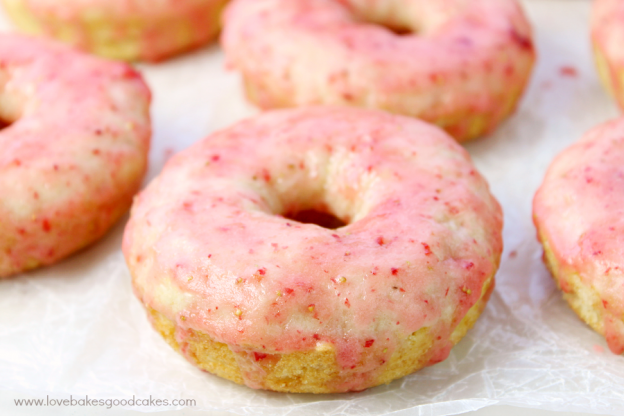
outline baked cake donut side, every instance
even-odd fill
[[[193,49],[207,43],[216,37],[220,29],[220,17],[227,0],[32,0],[2,0],[6,11],[18,27],[28,34],[49,36],[78,47],[84,50],[109,58],[132,61],[138,60],[151,61],[159,61],[179,53]]]
[[[355,391],[382,384],[444,359],[482,311],[491,292],[502,249],[500,208],[465,151],[441,130],[418,120],[371,110],[328,107],[270,112],[215,133],[172,158],[161,174],[136,198],[122,248],[132,275],[134,291],[149,312],[154,327],[192,363],[205,370],[250,387],[277,391],[319,393]],[[311,211],[334,215],[344,226],[329,228],[296,220]]]
[[[319,104],[343,105],[382,109],[394,113],[417,117],[442,127],[460,142],[476,138],[492,131],[513,112],[530,76],[535,57],[530,26],[516,0],[433,1],[419,0],[235,0],[226,9],[221,40],[230,66],[241,72],[249,99],[263,109]]]
[[[126,64],[105,61],[76,51],[64,45],[15,35],[0,35],[0,120],[9,125],[0,131],[0,277],[5,277],[19,272],[54,263],[101,237],[130,206],[133,196],[138,190],[146,169],[150,135],[149,103],[150,92],[139,74]]]
[[[598,73],[603,84],[616,100],[620,108],[624,110],[624,51],[622,47],[624,43],[624,2],[617,0],[594,0],[592,4],[591,23],[591,36]]]
[[[535,196],[533,204],[534,220],[539,238],[543,245],[545,262],[571,308],[592,328],[605,336],[610,349],[617,354],[624,352],[624,224],[623,220],[624,194],[624,119],[606,123],[591,130],[579,141],[558,155],[549,168],[542,184]]]

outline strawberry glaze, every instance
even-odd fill
[[[599,71],[603,81],[615,97],[621,109],[624,109],[624,50],[621,45],[624,45],[624,3],[620,0],[594,0],[592,5],[591,24],[591,35]]]
[[[624,324],[622,320],[624,313],[624,191],[624,118],[606,123],[591,130],[579,141],[561,153],[550,166],[543,183],[535,196],[533,206],[535,222],[542,240],[547,241],[551,252],[555,257],[559,270],[556,274],[563,292],[569,292],[571,288],[567,280],[571,275],[578,275],[583,285],[596,292],[599,298],[594,306],[602,311],[605,336],[612,351],[620,355],[624,350]]]
[[[236,0],[228,6],[224,18],[225,25],[222,41],[230,66],[242,72],[250,99],[263,109],[314,104],[339,104],[383,109],[396,113],[417,117],[440,125],[459,141],[469,140],[491,131],[511,113],[528,80],[535,57],[530,26],[515,0]]]
[[[500,208],[464,150],[440,130],[417,120],[376,111],[341,108],[311,108],[270,112],[213,134],[172,158],[160,175],[136,199],[124,237],[123,250],[132,273],[135,292],[142,302],[178,324],[177,339],[184,351],[185,328],[203,332],[217,341],[226,343],[237,355],[247,386],[261,388],[261,377],[253,363],[268,355],[335,347],[340,372],[352,372],[348,382],[336,390],[360,390],[370,385],[381,365],[392,355],[398,341],[427,326],[436,339],[430,364],[445,359],[451,347],[450,334],[471,306],[480,298],[484,282],[495,274],[502,248]],[[281,214],[314,208],[330,212],[348,225],[335,230],[288,220]]]
[[[0,277],[42,265],[53,263],[99,238],[129,207],[133,194],[137,191],[146,168],[150,134],[149,108],[150,94],[139,74],[126,64],[108,62],[80,53],[62,45],[15,35],[0,35],[0,119],[9,126],[0,131]]]

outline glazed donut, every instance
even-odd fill
[[[544,249],[546,263],[569,305],[592,328],[605,336],[610,349],[617,354],[624,352],[624,293],[621,289],[624,285],[624,225],[622,211],[624,204],[624,167],[621,162],[624,157],[624,118],[594,128],[579,141],[560,154],[549,167],[543,183],[536,194],[533,203],[534,221]]]
[[[228,0],[2,0],[6,10],[17,26],[26,33],[52,37],[93,53],[109,58],[133,61],[135,60],[158,61],[179,53],[198,47],[215,38],[220,28],[220,12]]]
[[[20,36],[2,34],[0,38],[0,119],[6,126],[0,133],[0,277],[5,277],[19,272],[54,263],[101,237],[129,207],[133,196],[139,187],[146,168],[150,134],[149,106],[150,93],[139,74],[126,64],[106,61],[78,52],[64,45]]]
[[[460,142],[478,137],[491,131],[513,111],[529,77],[535,57],[530,26],[515,0],[439,0],[236,0],[225,10],[222,42],[230,66],[241,71],[248,98],[263,109],[315,104],[349,105],[381,109],[395,113],[422,118],[443,128]]]
[[[596,64],[601,80],[609,92],[614,96],[620,107],[624,111],[624,51],[622,47],[624,43],[624,3],[620,0],[594,0],[592,5],[591,22],[591,34]]]
[[[172,158],[161,174],[136,198],[124,236],[123,251],[132,275],[134,292],[149,312],[153,325],[172,346],[199,368],[251,387],[278,391],[318,393],[356,391],[385,383],[442,360],[477,319],[492,290],[501,251],[502,214],[484,179],[477,173],[467,153],[444,132],[421,121],[374,110],[314,107],[270,112],[214,134]]]

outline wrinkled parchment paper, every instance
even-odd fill
[[[610,354],[603,339],[582,323],[564,303],[543,265],[531,220],[531,200],[552,157],[581,136],[591,126],[618,115],[615,105],[599,85],[592,61],[588,30],[588,0],[525,0],[525,6],[534,26],[540,58],[530,87],[516,115],[492,136],[467,146],[479,169],[488,179],[505,212],[505,250],[495,292],[481,318],[446,361],[395,382],[360,393],[336,395],[288,395],[251,390],[196,370],[174,351],[150,327],[143,310],[131,293],[130,280],[120,249],[124,219],[101,242],[58,265],[0,282],[0,390],[62,398],[83,395],[100,398],[150,397],[196,399],[196,410],[227,410],[244,415],[380,415],[389,413],[432,416],[458,414],[493,404],[503,404],[545,409],[621,415],[624,408],[624,358]],[[244,100],[237,75],[223,70],[223,55],[217,45],[159,65],[139,65],[154,93],[153,117],[155,129],[151,157],[150,180],[158,173],[169,156],[215,130],[255,112]],[[167,409],[141,407],[142,412]],[[0,28],[11,28],[3,19]]]

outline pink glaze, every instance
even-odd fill
[[[624,2],[620,0],[593,0],[591,19],[591,31],[592,41],[596,52],[604,57],[605,61],[605,66],[600,69],[601,75],[608,84],[619,104],[622,109],[624,109],[624,50],[622,46],[624,43]]]
[[[230,66],[241,71],[252,91],[251,99],[262,108],[269,108],[315,104],[341,104],[383,109],[396,113],[418,117],[442,126],[457,139],[461,141],[492,130],[512,111],[529,77],[535,56],[530,26],[515,0],[316,0],[236,0],[228,6],[224,18],[225,25],[222,41]],[[407,35],[398,35],[380,24],[414,32]]]
[[[603,308],[605,319],[604,325],[606,339],[611,350],[619,354],[624,351],[624,324],[622,320],[624,313],[624,191],[624,119],[619,119],[594,128],[579,141],[560,154],[551,165],[533,203],[534,217],[543,239],[547,240],[560,268],[557,276],[564,291],[570,291],[567,275],[578,274],[582,282],[597,292],[600,298],[595,306]]]
[[[268,354],[313,350],[324,342],[335,346],[341,371],[352,372],[351,381],[338,390],[360,390],[368,386],[381,365],[393,354],[397,341],[427,326],[436,339],[431,363],[443,360],[450,349],[449,335],[471,306],[479,299],[484,282],[495,273],[501,251],[502,211],[465,151],[441,130],[416,120],[377,111],[330,107],[270,112],[213,134],[172,158],[161,173],[135,200],[122,247],[132,274],[135,291],[142,302],[164,314],[182,328],[203,331],[238,353],[247,386],[260,387],[253,363]],[[297,222],[280,215],[312,208],[330,212],[349,224],[336,230]],[[371,354],[361,369],[351,370],[362,358],[364,352]],[[184,351],[185,331],[175,334]]]
[[[0,35],[0,119],[9,126],[0,131],[0,277],[38,266],[53,263],[99,238],[129,206],[133,195],[138,189],[146,167],[150,133],[149,109],[150,93],[140,76],[129,65],[100,60],[75,51],[65,46],[15,35]]]
[[[138,46],[139,50],[134,59],[158,61],[187,50],[200,46],[215,38],[219,30],[219,14],[228,0],[2,0],[9,10],[16,5],[25,10],[33,17],[46,35],[60,39],[85,50],[92,51],[95,44],[105,40],[110,45],[117,45],[122,50],[130,39],[139,38]]]

